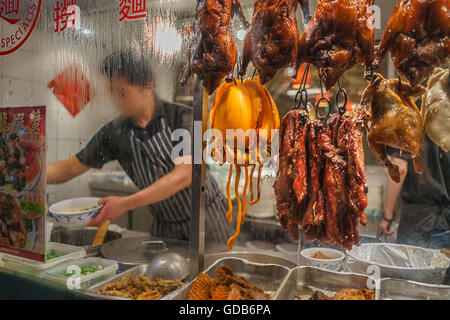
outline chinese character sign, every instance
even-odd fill
[[[9,17],[12,15],[18,15],[19,11],[19,1],[21,0],[0,0],[0,18],[2,18],[9,23],[14,25],[20,21],[20,19],[16,19]]]
[[[0,56],[11,54],[20,48],[29,38],[36,25],[40,12],[43,0],[0,0],[0,28],[2,35],[0,38]]]
[[[126,19],[130,20],[144,18],[147,16],[146,5],[146,0],[118,0],[119,2],[119,21],[122,21]]]
[[[13,108],[0,108],[0,153],[1,157],[0,166],[0,252],[39,261],[45,261],[46,240],[45,225],[46,164],[45,141],[45,107],[15,107]]]
[[[55,16],[54,23],[55,21],[55,26],[54,33],[61,32],[67,29],[71,31],[76,23],[77,16],[76,13],[76,0],[63,0],[61,1],[56,1],[56,7],[54,8]]]

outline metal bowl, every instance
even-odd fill
[[[165,279],[175,279],[185,280],[189,275],[189,263],[187,259],[176,253],[172,252],[168,252],[157,255],[150,264],[150,269],[154,277],[159,277]]]
[[[102,245],[96,246],[91,246],[97,232],[98,228],[92,227],[88,228],[76,229],[72,229],[58,228],[53,230],[51,237],[51,241],[75,246],[82,247],[86,250],[88,257],[101,256],[101,249]],[[117,232],[108,230],[105,238],[104,243],[108,242],[122,238],[122,234]]]

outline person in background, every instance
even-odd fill
[[[151,234],[156,237],[189,240],[190,234],[191,183],[192,175],[191,154],[180,154],[179,159],[172,159],[172,150],[174,146],[171,137],[175,129],[187,129],[192,135],[193,113],[191,108],[162,101],[156,96],[154,79],[150,66],[143,56],[132,51],[120,51],[108,56],[101,65],[101,71],[106,76],[113,100],[122,115],[105,125],[76,156],[48,165],[47,178],[49,184],[59,184],[70,180],[93,168],[101,169],[108,162],[118,160],[121,166],[141,191],[126,197],[110,196],[103,199],[98,203],[104,206],[98,216],[88,226],[100,226],[108,220],[113,221],[128,211],[147,205],[154,217]],[[228,238],[234,233],[232,227],[226,220],[228,205],[216,182],[207,169],[205,182],[206,186],[205,205],[206,209],[205,236],[207,241],[226,244]]]
[[[387,235],[392,234],[390,227],[394,217],[394,210],[399,196],[402,202],[400,226],[398,230],[397,243],[437,249],[450,248],[450,199],[449,195],[450,185],[450,153],[442,150],[426,136],[422,146],[421,154],[425,164],[425,173],[417,174],[414,170],[411,154],[390,149],[389,153],[392,158],[392,162],[400,167],[401,182],[397,184],[388,176],[384,216],[379,226],[381,232]]]

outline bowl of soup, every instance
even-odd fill
[[[49,207],[49,214],[55,221],[59,225],[69,227],[80,227],[85,226],[100,213],[102,206],[98,204],[100,198],[92,197],[84,197],[82,198],[78,198],[70,199],[58,202],[54,204]]]
[[[339,271],[343,270],[343,265],[345,258],[345,254],[338,250],[327,248],[317,247],[305,249],[301,251],[301,256],[306,265],[320,268],[335,271]]]

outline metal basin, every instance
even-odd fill
[[[87,257],[101,256],[101,245],[97,246],[93,246],[91,245],[95,237],[98,228],[90,227],[89,228],[75,229],[67,229],[63,228],[55,229],[52,233],[51,237],[51,241],[75,246],[83,247],[87,253]],[[107,233],[104,242],[106,243],[118,239],[122,238],[122,234],[114,231],[107,231]]]
[[[220,259],[225,258],[239,258],[247,260],[253,263],[266,264],[273,264],[280,265],[286,267],[290,269],[296,267],[297,263],[291,260],[285,255],[276,252],[270,253],[266,252],[262,252],[234,251],[226,251],[228,252],[209,253],[205,254],[205,268],[207,268]]]

